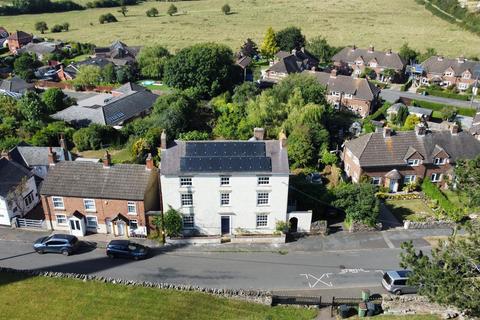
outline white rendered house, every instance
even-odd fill
[[[263,129],[256,129],[255,137],[247,141],[177,141],[167,149],[165,136],[162,137],[161,188],[164,213],[171,207],[179,211],[183,217],[183,231],[185,235],[198,235],[253,234],[270,234],[275,231],[277,221],[286,221],[289,183],[289,169],[286,145],[286,139],[263,141]]]

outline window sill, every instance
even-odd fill
[[[54,207],[54,210],[57,211],[66,211],[65,208],[62,208]]]
[[[271,205],[269,204],[257,204],[257,207],[268,207]]]
[[[135,211],[135,213],[131,212],[128,212],[127,215],[135,216],[138,215]]]
[[[181,205],[181,208],[190,208],[194,207],[194,205]]]

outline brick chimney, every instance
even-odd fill
[[[373,53],[374,51],[374,47],[375,46],[371,45],[370,44],[368,52]]]
[[[388,56],[392,55],[392,49],[388,49],[386,52],[387,57]]]
[[[111,166],[111,156],[108,151],[109,150],[106,150],[105,155],[103,159],[103,167],[106,168],[110,168]]]
[[[458,63],[464,63],[465,61],[465,57],[462,55],[457,58]]]
[[[437,57],[438,62],[439,61],[443,61],[444,59],[444,57],[440,55],[440,56]]]
[[[161,139],[160,137],[161,143],[160,143],[161,145],[160,146],[161,150],[166,150],[167,148],[167,137],[164,129],[161,134]]]
[[[287,138],[284,132],[282,130],[279,134],[279,138],[280,148],[283,149],[287,147]]]
[[[0,159],[2,158],[6,158],[6,159],[11,161],[12,160],[11,153],[8,151],[2,151],[0,158]]]
[[[384,127],[383,130],[383,134],[384,138],[389,137],[392,135],[392,129],[389,127]]]
[[[459,127],[457,123],[453,123],[448,127],[450,127],[450,131],[452,135],[455,135],[459,133]]]
[[[265,131],[264,128],[254,128],[254,138],[259,141],[264,140]]]
[[[335,78],[337,77],[337,73],[338,73],[336,69],[332,69],[330,73],[330,78]]]
[[[357,48],[355,44],[354,43],[351,49],[351,51],[355,51]]]
[[[146,170],[151,171],[154,167],[154,163],[153,158],[151,153],[149,153],[146,159]]]
[[[52,147],[48,147],[48,162],[50,166],[54,166],[57,161],[56,152],[54,152]]]
[[[424,123],[420,123],[415,126],[415,131],[417,136],[424,136],[426,133],[426,127]]]

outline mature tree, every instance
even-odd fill
[[[380,73],[384,76],[385,80],[386,81],[390,81],[394,79],[397,74],[395,70],[390,68],[386,68]]]
[[[249,100],[254,99],[256,95],[260,92],[256,84],[251,82],[245,82],[240,85],[236,86],[233,91],[232,100],[232,102],[242,105],[245,105]]]
[[[437,54],[437,53],[436,49],[432,48],[427,48],[425,52],[420,54],[419,53],[418,60],[419,62],[423,62],[433,56],[436,56]]]
[[[338,158],[336,154],[334,153],[328,152],[330,151],[326,148],[321,151],[321,157],[320,162],[324,164],[325,165],[332,165],[337,163],[338,162]]]
[[[64,121],[57,121],[48,124],[48,125],[35,133],[30,140],[31,143],[36,146],[47,146],[58,145],[59,139],[60,134],[64,134],[67,143],[73,143],[72,137],[75,130],[67,125]]]
[[[400,57],[402,57],[407,63],[411,63],[412,62],[417,61],[417,60],[419,53],[413,49],[409,47],[408,43],[405,42],[400,49],[399,52]]]
[[[18,107],[21,113],[26,120],[31,122],[38,121],[44,119],[47,113],[47,108],[38,95],[35,92],[29,91],[22,96],[22,97],[18,102]]]
[[[51,32],[54,33],[58,33],[63,31],[63,26],[58,24],[56,24],[51,28]]]
[[[277,45],[275,34],[275,33],[272,27],[269,27],[266,32],[265,36],[261,45],[260,51],[263,57],[268,59],[272,59],[279,49]]]
[[[5,95],[0,95],[0,122],[4,122],[5,118],[11,117],[15,119],[15,120],[20,119],[21,115],[17,105],[17,100],[9,96]]]
[[[293,168],[302,168],[307,167],[313,163],[315,155],[312,145],[311,134],[310,129],[306,126],[303,125],[295,127],[288,137],[288,151],[289,159],[290,163]]]
[[[101,82],[102,78],[102,73],[101,69],[97,66],[91,65],[86,65],[80,67],[76,77],[74,81],[75,81],[75,83],[81,86],[95,86],[99,84]]]
[[[44,34],[47,29],[48,31],[48,27],[46,22],[42,21],[39,21],[35,23],[35,30],[42,32],[40,33],[43,34]]]
[[[168,50],[164,47],[160,45],[153,45],[151,46],[143,47],[137,57],[137,61],[139,66],[141,75],[146,78],[157,79],[162,79],[165,65],[166,61],[171,57],[171,55]]]
[[[159,12],[159,10],[153,7],[146,11],[147,18],[148,17],[154,17],[158,16]]]
[[[418,123],[420,123],[420,118],[417,116],[413,114],[409,114],[411,115],[408,115],[405,121],[403,126],[403,130],[413,130]]]
[[[131,65],[126,65],[122,66],[116,67],[116,82],[120,83],[124,83],[134,81],[137,79],[137,72],[135,67]]]
[[[107,13],[100,16],[99,19],[100,24],[109,23],[118,22],[118,21],[115,16],[111,13]]]
[[[455,179],[453,182],[457,189],[458,190],[466,195],[468,201],[467,205],[471,208],[480,206],[480,156],[477,156],[476,158],[468,160],[461,159],[457,160],[455,169]]]
[[[28,81],[34,78],[34,69],[36,62],[34,58],[30,54],[26,53],[23,53],[17,57],[14,62],[14,73],[23,79]]]
[[[119,11],[118,9],[119,14],[120,12],[125,18],[128,11],[127,7],[124,5],[122,5]]]
[[[337,49],[329,45],[327,41],[324,37],[319,36],[313,38],[306,43],[306,49],[318,59],[320,63],[330,63],[332,56],[336,53]]]
[[[66,98],[67,98],[61,89],[57,88],[49,88],[42,94],[41,99],[42,101],[46,106],[48,113],[51,114],[64,109],[64,108],[68,106],[66,102]]]
[[[195,141],[208,140],[210,139],[210,135],[208,132],[204,132],[196,130],[195,130],[179,134],[179,139],[185,141]]]
[[[230,6],[228,4],[224,4],[221,9],[222,12],[226,15],[230,14],[231,10]]]
[[[64,31],[68,32],[69,30],[70,24],[67,22],[66,22],[62,24],[62,27]]]
[[[333,190],[335,198],[332,204],[337,207],[341,208],[346,213],[346,217],[345,221],[348,223],[356,222],[360,222],[370,226],[375,226],[379,212],[379,200],[375,197],[376,187],[370,183],[343,183]]]
[[[413,272],[407,282],[411,285],[418,287],[419,294],[426,296],[432,301],[447,306],[454,306],[472,316],[480,316],[480,301],[479,296],[480,288],[480,284],[478,280],[478,267],[480,264],[480,227],[477,225],[472,227],[468,227],[465,235],[458,236],[456,235],[449,237],[447,241],[442,241],[432,249],[431,255],[424,254],[421,250],[417,252],[411,241],[402,244],[401,263],[401,267],[409,269]]]
[[[240,82],[242,77],[241,70],[234,63],[231,49],[223,45],[210,43],[198,44],[182,49],[165,63],[164,74],[164,80],[170,86],[181,89],[194,88],[202,97],[214,96],[226,91],[232,89],[234,85]]]
[[[101,69],[101,76],[102,82],[109,83],[115,83],[117,79],[116,78],[116,72],[115,65],[112,63],[108,63],[106,66]]]
[[[301,29],[297,27],[292,26],[281,30],[276,33],[275,36],[276,42],[280,50],[288,51],[289,52],[294,49],[298,50],[305,46],[305,36],[301,33]]]
[[[171,16],[175,15],[178,11],[177,7],[173,4],[171,4],[168,9],[167,12],[167,14]]]
[[[397,124],[399,126],[403,126],[409,114],[408,109],[406,106],[402,105],[399,109],[395,118],[395,124]]]
[[[240,54],[243,56],[253,57],[258,55],[258,50],[257,45],[252,39],[248,38],[247,39],[240,49]]]
[[[101,148],[105,145],[113,144],[118,142],[119,138],[119,134],[113,127],[96,124],[91,124],[90,126],[77,130],[73,135],[73,141],[75,145],[79,151],[88,150],[96,150]]]

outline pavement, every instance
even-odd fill
[[[472,106],[471,101],[465,101],[447,98],[428,95],[425,96],[420,94],[410,92],[406,92],[389,89],[383,89],[380,94],[381,98],[389,102],[395,103],[400,97],[438,103],[445,104],[454,106],[462,108],[480,108],[480,102],[474,102]]]

